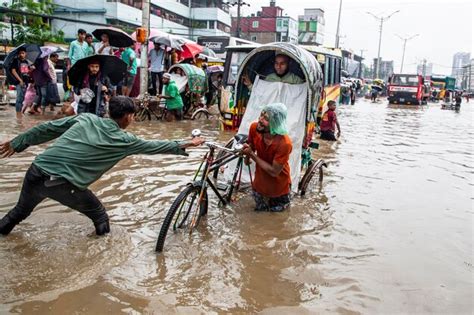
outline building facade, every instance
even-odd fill
[[[452,71],[451,76],[453,76],[456,80],[456,87],[461,89],[461,85],[463,80],[463,67],[470,64],[470,53],[463,52],[459,52],[453,55]]]
[[[324,14],[324,10],[317,8],[313,9],[304,9],[304,15],[300,15],[298,18],[298,26],[299,32],[298,37],[298,41],[300,44],[311,45],[323,45],[324,37],[324,31],[325,23]]]
[[[473,96],[474,92],[474,75],[473,77],[474,71],[474,59],[471,59],[469,63],[462,68],[463,73],[462,74],[461,88],[466,91]]]
[[[387,81],[394,72],[394,61],[385,61],[380,58],[380,66],[379,77],[377,78]],[[377,58],[373,58],[373,69],[374,79],[377,72]]]
[[[433,74],[433,64],[431,63],[423,63],[417,65],[417,73],[418,75],[427,76],[432,76]]]
[[[231,19],[228,6],[225,1],[217,0],[210,1],[202,0],[151,0],[150,9],[150,27],[196,40],[200,36],[219,36],[230,35],[231,27]],[[54,0],[57,6],[55,16],[75,19],[79,22],[68,22],[57,20],[52,21],[53,30],[62,30],[65,34],[65,38],[70,39],[75,38],[77,29],[81,28],[90,31],[98,27],[82,21],[116,26],[132,33],[136,28],[141,26],[142,14],[142,0]]]
[[[256,42],[263,44],[273,42],[277,42],[281,41],[288,42],[297,43],[298,34],[297,21],[289,16],[283,16],[283,9],[276,5],[276,1],[272,0],[269,6],[262,7],[262,10],[247,17],[241,17],[239,25],[238,24],[237,18],[232,18],[232,34],[239,34],[240,38]]]

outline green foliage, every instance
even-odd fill
[[[33,43],[41,45],[45,42],[49,42],[64,43],[64,33],[61,31],[53,33],[50,26],[49,19],[41,17],[34,16],[15,13],[7,13],[6,16],[12,21],[14,29],[15,36],[13,40],[13,45],[17,45],[23,43]],[[11,4],[7,7],[11,9],[32,13],[48,15],[52,15],[54,11],[55,6],[52,0],[13,0]]]

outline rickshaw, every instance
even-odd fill
[[[193,119],[207,119],[210,115],[204,103],[204,95],[208,90],[208,85],[206,73],[202,69],[190,64],[174,64],[168,71],[171,75],[171,80],[175,81],[181,94],[184,105],[183,109],[185,117],[187,116]]]
[[[205,145],[209,148],[193,178],[173,202],[163,222],[156,246],[156,251],[161,252],[166,238],[177,238],[172,242],[177,242],[186,232],[191,233],[208,211],[208,190],[212,191],[222,205],[232,202],[232,194],[252,181],[252,164],[246,168],[243,163],[244,157],[241,150],[246,140],[250,124],[258,119],[264,105],[279,102],[285,104],[288,110],[287,124],[288,134],[293,144],[293,149],[289,160],[292,182],[298,185],[292,185],[292,192],[304,196],[314,184],[315,174],[319,172],[318,178],[321,183],[323,176],[323,167],[327,167],[323,160],[312,158],[311,149],[319,147],[313,140],[315,125],[314,115],[322,90],[322,71],[315,58],[308,51],[289,43],[271,43],[252,50],[243,61],[236,77],[236,103],[237,113],[242,115],[239,130],[230,145],[224,146],[214,142],[206,142]],[[301,84],[291,84],[264,81],[264,77],[272,72],[276,53],[289,56],[290,61],[289,69],[305,81]],[[253,87],[250,95],[248,88],[240,82],[244,74],[248,75],[253,82]],[[219,182],[220,176],[211,176],[222,171],[225,182]],[[201,135],[199,130],[193,130],[193,136]],[[167,234],[172,227],[173,233]]]

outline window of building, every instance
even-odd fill
[[[252,28],[258,28],[259,26],[259,21],[253,21],[252,24]]]
[[[251,41],[252,41],[256,42],[257,40],[257,36],[253,35],[251,37]]]
[[[230,33],[231,29],[230,26],[227,25],[219,21],[217,21],[217,29],[221,30],[221,31],[226,33]]]
[[[317,23],[316,21],[313,21],[309,22],[309,31],[312,32],[316,32],[317,30]]]
[[[283,27],[288,27],[288,19],[284,19],[286,20],[283,20]]]
[[[163,18],[170,21],[187,27],[191,27],[191,20],[187,18],[172,12],[160,7],[153,4],[151,4],[150,9],[150,13]],[[207,22],[203,21],[205,25],[203,28],[207,28]]]
[[[191,24],[191,27],[197,29],[206,29],[207,27],[207,21],[197,20],[193,20]]]
[[[278,28],[282,27],[282,21],[283,20],[279,19],[277,21],[277,26]]]
[[[209,29],[215,29],[215,21],[208,21],[209,25],[208,26]]]

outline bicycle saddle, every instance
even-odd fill
[[[236,141],[236,142],[241,144],[245,143],[248,137],[247,135],[241,134],[236,134],[234,137],[234,138]]]

